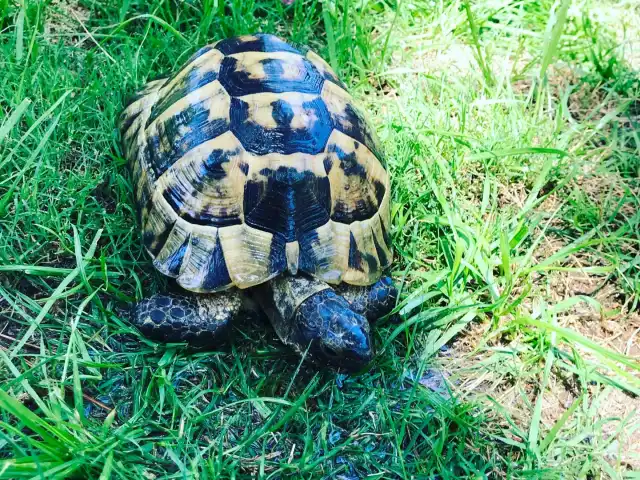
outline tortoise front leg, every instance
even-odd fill
[[[390,277],[381,277],[375,284],[368,286],[356,286],[345,284],[341,284],[335,288],[336,292],[345,298],[351,306],[352,310],[366,317],[370,322],[374,322],[380,318],[389,314],[395,308],[398,291]]]
[[[186,341],[193,345],[206,346],[213,346],[220,343],[226,335],[235,318],[248,317],[252,314],[248,301],[240,291],[234,289],[223,292],[211,294],[169,293],[157,294],[142,300],[133,306],[131,319],[132,323],[147,337],[154,340],[168,342],[179,342]]]

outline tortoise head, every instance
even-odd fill
[[[316,363],[325,364],[349,371],[356,371],[367,365],[373,358],[369,324],[365,317],[353,311],[347,301],[332,290],[324,290],[314,294],[301,303],[296,312],[293,321],[299,348],[304,351],[308,348],[308,354]]]

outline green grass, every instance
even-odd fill
[[[622,413],[610,409],[613,397],[638,407],[640,368],[637,349],[627,354],[611,335],[599,335],[589,327],[612,321],[630,347],[638,344],[640,292],[640,83],[627,58],[629,41],[639,38],[640,13],[632,2],[472,2],[296,1],[288,8],[277,1],[117,2],[0,2],[0,402],[0,478],[637,478],[640,460],[628,438],[639,440],[640,418],[637,410]],[[315,371],[282,346],[267,325],[239,326],[232,344],[204,353],[145,340],[127,323],[125,304],[164,287],[142,250],[132,202],[129,176],[114,123],[126,97],[146,81],[178,67],[196,49],[219,38],[256,31],[272,32],[315,49],[332,64],[370,114],[386,150],[393,183],[393,239],[397,256],[393,274],[402,289],[401,325],[383,324],[374,329],[378,358],[370,370],[354,377]],[[565,395],[560,409],[551,407],[557,395]]]

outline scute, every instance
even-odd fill
[[[212,292],[235,286],[244,289],[264,282],[284,272],[307,272],[326,282],[365,285],[375,282],[392,260],[389,236],[389,180],[375,134],[330,66],[314,52],[292,46],[277,37],[261,34],[227,39],[199,49],[173,76],[148,83],[130,102],[120,118],[123,152],[132,164],[134,189],[143,231],[143,243],[153,258],[154,266],[189,291]]]
[[[230,285],[231,281],[217,231],[213,231],[207,227],[194,226],[191,234],[189,248],[189,257],[178,277],[179,284],[187,290],[205,292],[223,289]]]
[[[157,177],[163,174],[167,169],[191,150],[205,142],[214,139],[229,130],[229,107],[230,99],[217,80],[190,93],[172,105],[147,126],[144,132],[146,145],[143,151],[146,161],[155,171]]]
[[[150,116],[147,122],[147,126],[154,121],[169,108],[184,99],[189,103],[197,102],[197,98],[192,98],[188,97],[192,92],[196,92],[200,88],[217,80],[223,55],[217,50],[205,47],[195,54],[187,65],[171,78],[166,83],[159,92],[159,101],[153,105]],[[210,95],[211,91],[204,90],[200,96]]]
[[[273,35],[265,34],[257,34],[255,35],[248,35],[225,39],[220,41],[215,44],[215,48],[224,54],[229,55],[246,52],[287,52],[300,53],[300,51],[281,39]]]
[[[221,81],[228,93],[233,96],[239,96],[267,92],[280,93],[293,91],[301,93],[310,93],[319,94],[323,83],[323,78],[313,65],[304,57],[297,53],[283,52],[268,53],[264,52],[247,52],[225,57],[222,62],[220,75]]]
[[[326,159],[329,166],[327,174],[330,180],[332,204],[331,219],[337,222],[349,224],[355,221],[363,221],[373,217],[380,208],[386,192],[385,181],[387,174],[377,157],[366,147],[350,137],[335,129],[328,142]]]
[[[317,95],[294,92],[280,93],[259,93],[232,99],[230,111],[231,129],[248,151],[260,155],[265,155],[273,152],[287,154],[303,153],[316,154],[324,151],[327,140],[332,130],[331,118],[325,104]]]
[[[276,169],[268,168],[261,170],[255,180],[248,180],[245,186],[244,206],[245,220],[247,225],[282,236],[287,243],[296,241],[300,236],[325,224],[329,221],[330,203],[329,179],[325,177],[319,177],[310,171],[299,171],[294,167],[281,167]]]
[[[220,227],[242,223],[242,202],[244,186],[246,177],[242,167],[244,163],[244,148],[231,132],[227,132],[211,140],[203,143],[191,150],[171,166],[158,180],[155,186],[156,190],[161,191],[164,198],[181,218],[192,224]]]
[[[363,144],[383,162],[384,161],[379,148],[377,136],[366,120],[362,112],[354,103],[352,98],[344,89],[332,82],[325,82],[321,93],[321,97],[325,103],[332,119],[335,129],[349,136]]]
[[[306,55],[307,60],[308,60],[315,66],[317,70],[324,79],[332,82],[344,89],[347,89],[343,82],[339,79],[332,69],[328,63],[314,52],[309,50]]]

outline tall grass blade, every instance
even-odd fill
[[[11,130],[17,123],[31,103],[31,101],[28,97],[22,100],[22,101],[11,114],[2,124],[0,127],[0,146],[5,138]]]
[[[568,10],[571,4],[571,0],[560,0],[560,3],[554,7],[549,18],[545,35],[542,58],[539,75],[539,78],[542,82],[546,77],[546,73],[554,58],[557,54],[559,50],[560,41],[567,17]]]

